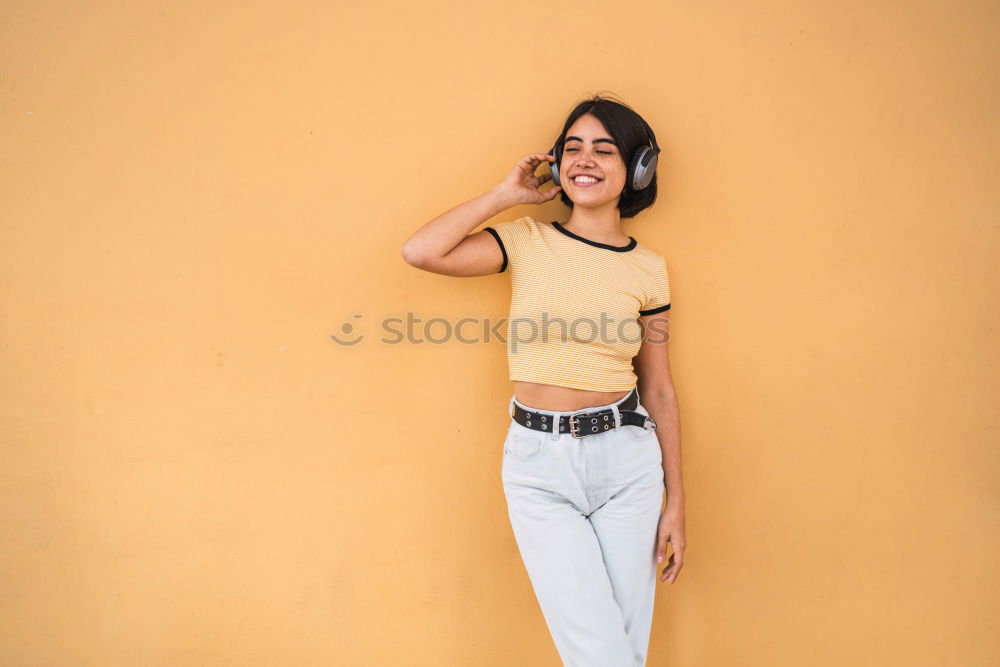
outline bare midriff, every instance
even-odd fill
[[[515,399],[524,406],[543,410],[558,411],[576,411],[591,407],[605,405],[618,401],[628,395],[629,391],[621,391],[609,392],[586,390],[543,384],[521,381],[512,381]]]

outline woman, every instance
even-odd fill
[[[511,420],[504,444],[501,477],[516,541],[543,615],[565,665],[603,667],[645,665],[651,624],[657,564],[663,562],[669,540],[673,551],[659,579],[674,582],[682,566],[685,543],[678,408],[668,363],[667,328],[670,302],[666,260],[621,231],[621,219],[633,217],[654,202],[657,145],[651,128],[628,106],[597,95],[575,106],[549,154],[530,153],[516,165],[501,184],[427,222],[406,241],[401,252],[409,265],[453,277],[508,272],[513,285],[508,329],[508,361],[514,392],[510,402]],[[481,223],[518,204],[543,204],[557,196],[572,210],[566,223],[544,223],[527,216],[469,233]],[[536,177],[534,170],[546,161],[551,171]],[[554,187],[543,193],[538,188],[552,179]]]

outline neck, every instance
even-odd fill
[[[570,216],[562,226],[568,230],[596,241],[613,245],[624,245],[630,242],[630,238],[622,232],[620,213],[617,207],[617,202],[610,202],[598,209],[590,209],[582,208],[578,205],[574,206]]]

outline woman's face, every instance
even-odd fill
[[[590,114],[585,114],[576,120],[567,131],[559,170],[561,186],[574,205],[593,207],[617,201],[624,188],[626,176],[626,165],[617,145],[599,120]],[[576,181],[576,176],[588,175],[599,179],[597,183]]]

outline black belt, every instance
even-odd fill
[[[602,410],[580,411],[559,417],[558,433],[571,433],[575,439],[603,432],[615,427],[614,413],[609,407]],[[614,405],[618,407],[622,425],[631,425],[643,427],[647,430],[654,430],[657,424],[651,417],[633,410],[639,403],[637,391],[634,387],[629,394]],[[551,433],[553,422],[550,415],[522,408],[512,401],[513,409],[512,418],[521,425],[531,429]]]

